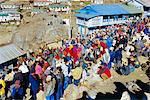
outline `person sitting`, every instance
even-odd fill
[[[119,70],[122,75],[129,75],[130,73],[130,68],[124,64],[123,64],[122,68],[121,66]]]
[[[56,73],[56,77],[57,89],[56,96],[56,100],[60,100],[60,99],[63,95],[63,83],[64,79],[63,81],[64,77],[61,67],[57,67]]]
[[[97,72],[101,78],[105,80],[111,77],[111,74],[109,68],[106,66],[101,65],[98,67],[98,71]]]

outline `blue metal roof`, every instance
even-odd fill
[[[98,14],[89,14],[79,13],[74,15],[77,17],[84,18],[85,19],[89,19],[93,17],[98,16]]]
[[[128,14],[132,14],[133,12],[136,13],[142,13],[141,11],[136,9],[136,8],[129,6],[121,4],[104,4],[106,5],[102,4],[101,5],[99,4],[94,4],[87,6],[82,9],[81,9],[77,11],[79,13],[74,16],[88,19],[96,16],[100,16],[101,14],[101,16],[106,15],[113,15]]]

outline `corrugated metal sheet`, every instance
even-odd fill
[[[150,0],[134,0],[141,4],[147,7],[150,7]]]
[[[52,4],[48,7],[51,8],[61,8],[66,7],[66,5],[60,4]]]
[[[4,63],[11,60],[16,58],[25,54],[26,53],[15,45],[13,44],[9,44],[11,45],[8,45],[0,47],[0,64]]]
[[[90,18],[97,16],[110,15],[115,15],[126,14],[130,14],[141,13],[143,12],[137,9],[137,8],[121,4],[94,4],[87,6],[82,9],[81,9],[75,12],[79,12],[80,13],[75,15],[76,17],[87,18],[87,19]],[[87,16],[89,17],[86,17]]]
[[[94,15],[90,14],[84,14],[80,13],[75,15],[77,17],[88,19],[89,19],[96,16],[99,16],[95,14]]]
[[[125,6],[127,5],[120,5],[122,8],[126,10],[131,14],[141,13],[142,11],[136,8],[131,5]]]

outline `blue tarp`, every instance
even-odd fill
[[[122,4],[100,4],[102,5],[98,4],[94,4],[87,6],[82,9],[81,9],[77,11],[75,11],[79,13],[74,16],[87,19],[97,16],[112,15],[128,14],[132,14],[133,11],[135,13],[133,14],[138,13],[142,13],[142,11],[138,10],[134,7],[129,6]]]

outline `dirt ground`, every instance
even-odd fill
[[[25,16],[24,17],[21,21],[21,25],[17,27],[18,26],[0,26],[0,45],[6,44],[9,43],[13,43],[26,50],[33,47],[34,48],[39,46],[37,44],[44,42],[50,43],[55,42],[56,42],[62,38],[66,38],[67,36],[67,26],[60,24],[62,22],[62,18],[58,16],[56,17],[52,16],[49,14],[38,14],[40,15],[35,15],[31,17]],[[53,23],[51,24],[49,26],[49,23]]]

